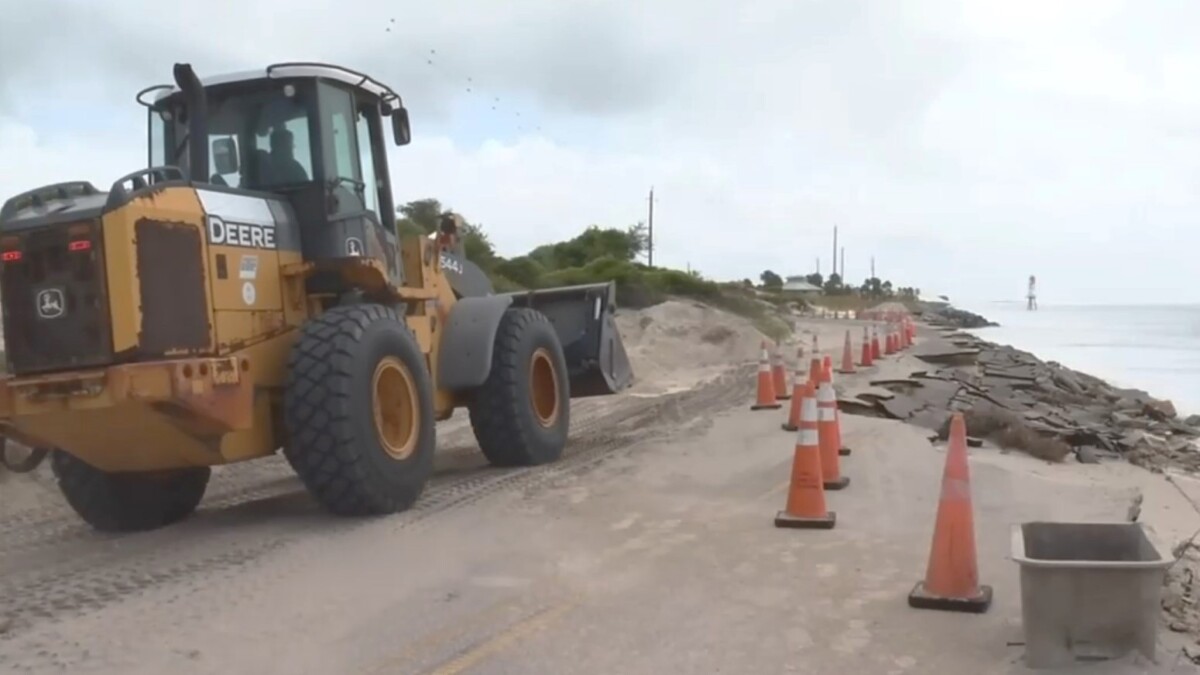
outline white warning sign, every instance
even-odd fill
[[[258,266],[259,261],[257,255],[243,255],[240,260],[239,273],[239,278],[243,280],[253,280],[257,278]]]

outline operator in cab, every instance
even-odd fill
[[[294,155],[295,147],[294,137],[291,131],[284,128],[276,128],[270,135],[270,153],[272,169],[272,175],[277,185],[288,185],[307,182],[309,178],[306,171]]]

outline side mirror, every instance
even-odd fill
[[[393,133],[396,145],[401,146],[408,145],[411,141],[411,133],[409,119],[407,109],[403,107],[399,107],[392,112],[391,117]]]
[[[218,174],[225,175],[238,172],[239,166],[237,147],[235,140],[231,138],[220,138],[213,142],[212,149],[214,165],[213,169]]]

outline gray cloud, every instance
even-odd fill
[[[397,154],[393,175],[405,199],[435,194],[476,217],[506,252],[595,223],[626,224],[643,216],[645,188],[659,186],[662,260],[725,278],[755,277],[764,268],[805,272],[816,255],[827,256],[828,226],[839,222],[853,270],[874,253],[882,266],[913,285],[954,291],[969,286],[985,296],[1017,288],[1029,273],[1071,281],[1079,294],[1116,287],[1114,269],[1141,268],[1138,292],[1180,293],[1176,269],[1190,269],[1200,185],[1200,55],[1190,31],[1200,17],[1200,5],[1182,0],[1154,3],[1113,0],[989,3],[948,0],[776,0],[635,3],[453,0],[427,5],[341,0],[220,0],[149,11],[150,3],[43,0],[8,10],[0,31],[0,151],[7,152],[36,153],[36,170],[0,167],[0,190],[81,166],[99,175],[120,175],[111,149],[137,125],[126,119],[86,135],[71,127],[30,140],[29,131],[67,101],[82,115],[103,116],[127,106],[139,86],[169,79],[171,62],[190,59],[203,74],[248,68],[279,60],[331,60],[372,73],[401,91],[414,115],[418,141]],[[512,138],[514,110],[535,118],[560,145],[535,140],[505,145],[441,138],[453,131]]]

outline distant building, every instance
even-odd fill
[[[819,296],[823,294],[823,290],[819,287],[807,282],[804,276],[788,276],[781,290],[786,293],[799,295],[803,297]]]

